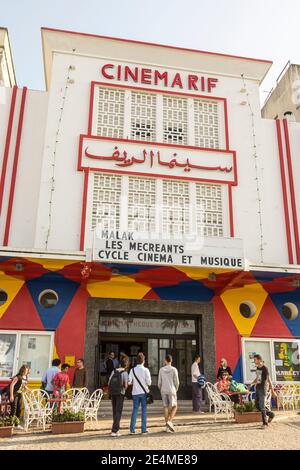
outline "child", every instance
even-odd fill
[[[68,386],[69,386],[69,380],[68,371],[70,367],[70,365],[66,363],[64,363],[61,368],[61,371],[57,373],[54,377],[52,381],[53,387],[53,394],[55,398],[61,398],[62,394],[66,391]]]

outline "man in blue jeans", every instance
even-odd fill
[[[135,434],[135,429],[138,412],[141,403],[142,415],[142,421],[141,426],[142,434],[147,433],[147,394],[149,391],[149,387],[151,384],[151,377],[149,369],[144,366],[145,361],[145,357],[143,353],[139,353],[137,357],[137,365],[130,371],[128,384],[131,385],[132,383],[132,389],[133,407],[130,426],[130,434]]]
[[[274,412],[266,410],[265,402],[268,389],[270,389],[273,397],[277,397],[273,387],[270,377],[268,369],[264,364],[261,355],[255,353],[254,357],[254,361],[256,366],[256,377],[254,381],[249,385],[249,389],[254,385],[256,385],[256,390],[255,405],[258,410],[261,411],[262,415],[263,428],[266,428],[268,425],[274,418]]]

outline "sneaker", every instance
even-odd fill
[[[130,435],[135,435],[135,431],[131,432],[133,431],[130,431]]]
[[[206,413],[205,412],[201,410],[197,413],[202,414]]]
[[[148,431],[142,431],[141,434],[148,434]]]
[[[117,437],[118,434],[113,432],[111,432],[110,436],[111,434],[111,437]]]
[[[172,433],[174,432],[170,430],[172,429],[169,429],[167,426],[165,431],[168,433]]]
[[[166,425],[167,425],[168,429],[172,430],[171,431],[171,432],[175,432],[175,430],[172,422],[170,421],[168,421]]]
[[[275,416],[275,415],[271,416],[270,416],[268,420],[268,424],[270,424],[273,420]]]

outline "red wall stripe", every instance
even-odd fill
[[[88,187],[89,172],[89,168],[88,168],[84,170],[84,179],[83,198],[82,211],[81,224],[80,245],[80,251],[83,251],[84,249],[85,236],[86,218],[87,203]]]
[[[9,198],[5,229],[4,237],[3,242],[3,246],[7,246],[8,244],[12,211],[14,195],[18,163],[20,146],[22,132],[24,113],[27,90],[27,87],[23,87],[22,94],[20,110],[17,133],[16,144],[15,149],[13,166],[11,182]]]
[[[300,264],[300,250],[299,235],[298,222],[296,202],[294,184],[293,172],[291,154],[289,138],[289,134],[287,121],[286,119],[283,120],[286,148],[287,162],[289,179],[290,189],[291,204],[292,208],[292,213],[294,233],[296,252],[297,264]]]
[[[233,212],[233,208],[232,191],[232,185],[228,185],[228,189],[229,205],[229,209],[230,227],[230,237],[234,238],[234,225]]]
[[[291,230],[289,212],[287,195],[287,191],[285,171],[284,165],[283,146],[282,142],[281,129],[280,121],[278,118],[276,121],[277,136],[278,144],[279,159],[281,176],[282,190],[284,210],[286,230],[287,245],[288,249],[288,253],[289,263],[293,264],[294,260],[293,259],[293,252],[292,247]]]
[[[8,122],[6,138],[4,152],[2,167],[0,183],[0,216],[2,211],[3,198],[5,183],[7,167],[11,139],[13,120],[14,116],[15,106],[18,86],[14,86],[13,88]]]

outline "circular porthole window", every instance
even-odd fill
[[[4,305],[6,302],[8,298],[8,296],[6,292],[4,290],[0,289],[0,306]]]
[[[282,308],[282,313],[284,317],[288,320],[295,320],[298,316],[298,308],[295,304],[291,303],[285,303]]]
[[[51,290],[44,290],[44,291],[40,293],[39,298],[38,300],[41,306],[45,308],[53,308],[57,303],[59,299],[57,294],[55,291]]]
[[[252,318],[256,313],[256,307],[254,303],[250,301],[245,301],[240,304],[239,308],[241,315],[245,318]]]

